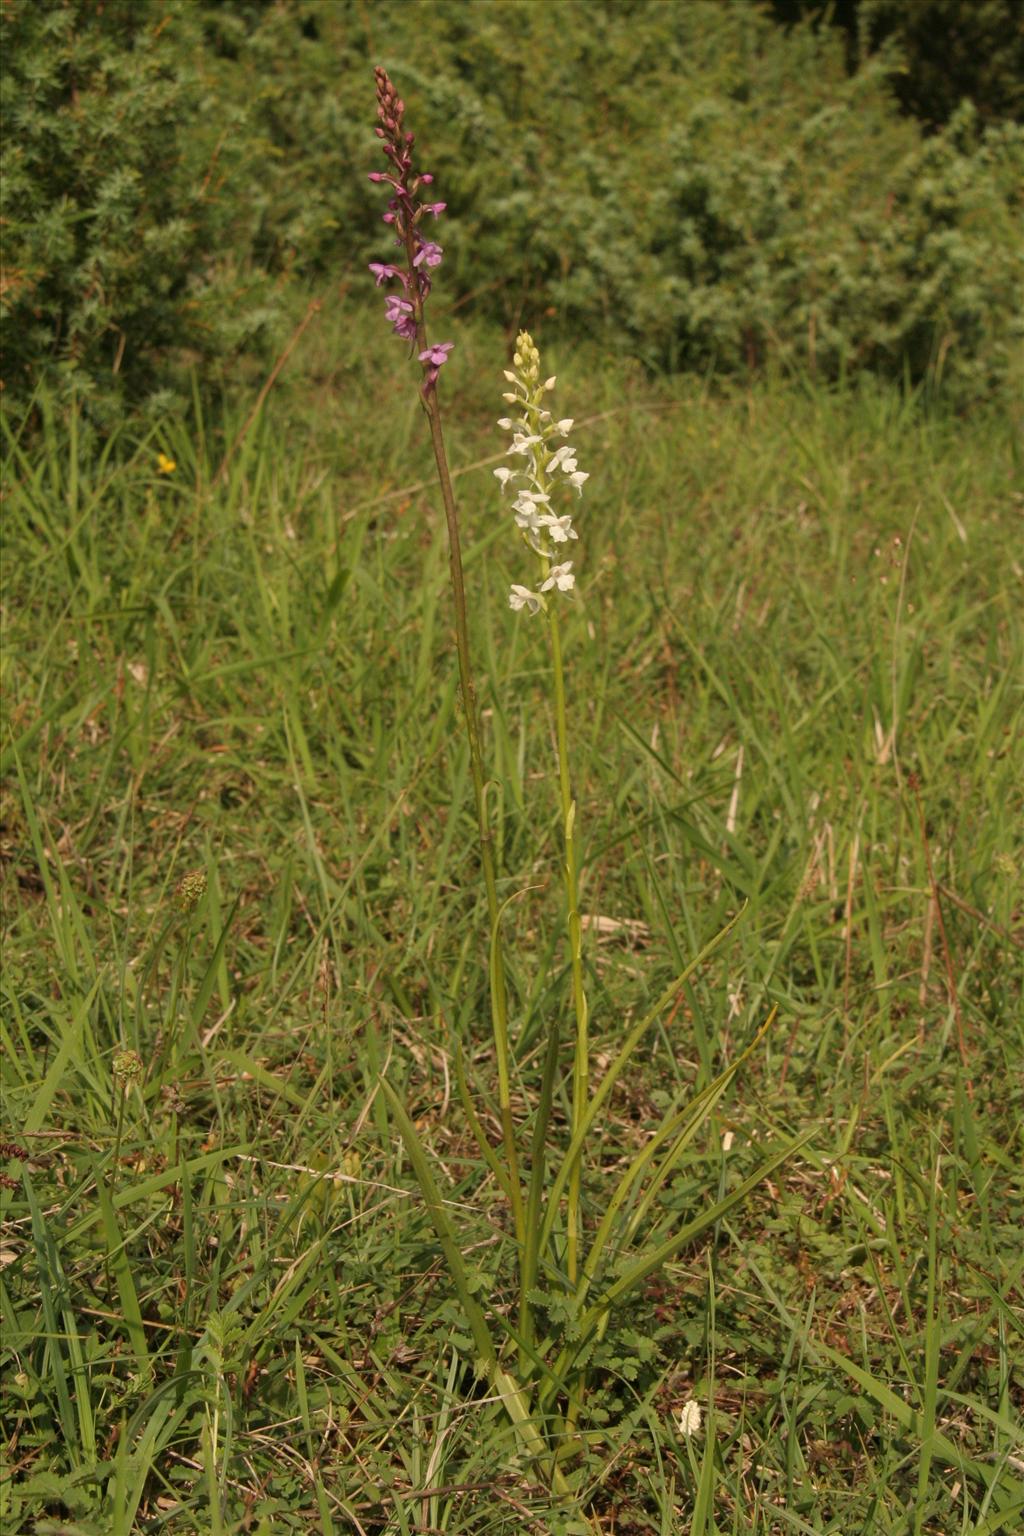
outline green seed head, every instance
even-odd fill
[[[115,1080],[124,1090],[139,1078],[142,1072],[142,1063],[138,1054],[131,1050],[122,1050],[115,1053],[112,1062],[112,1072]]]
[[[197,907],[206,891],[207,877],[204,870],[195,870],[184,875],[175,888],[174,903],[181,912],[190,913]]]

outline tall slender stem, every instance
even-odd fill
[[[491,931],[491,1004],[497,1066],[502,1137],[509,1174],[514,1225],[521,1254],[525,1240],[525,1221],[510,1093],[507,987],[500,933],[500,921],[493,842],[486,804],[486,783],[480,739],[475,688],[471,670],[466,603],[457,512],[446,455],[437,390],[422,391],[442,495],[448,532],[450,574],[455,613],[456,644],[483,870]],[[418,317],[418,334],[422,332],[424,348],[426,340],[421,313]]]
[[[514,1226],[521,1255],[525,1244],[525,1218],[511,1102],[506,978],[500,934],[500,919],[493,842],[486,804],[486,781],[480,738],[476,694],[471,665],[466,600],[457,509],[447,459],[436,381],[428,379],[420,393],[428,423],[446,518],[460,683],[471,768],[481,856],[491,932],[490,965],[492,1018],[497,1064],[502,1139],[508,1168]],[[426,351],[428,344],[422,295],[415,281],[410,281],[408,291],[412,297],[418,351]],[[405,242],[409,274],[414,276],[415,238],[411,225],[405,225]]]
[[[578,874],[575,831],[576,805],[572,795],[569,768],[567,715],[560,629],[555,603],[548,606],[554,686],[559,783],[564,842],[564,871],[567,937],[569,943],[575,1023],[571,1132],[576,1135],[585,1114],[589,1084],[589,1012],[584,986],[582,955],[582,928],[578,905]],[[576,1284],[580,1235],[581,1158],[577,1156],[570,1174],[567,1205],[567,1270],[570,1284]]]

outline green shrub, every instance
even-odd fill
[[[365,264],[386,254],[388,237],[366,172],[377,166],[371,65],[384,63],[406,98],[422,155],[447,203],[444,280],[436,297],[506,325],[585,334],[656,369],[808,366],[825,379],[861,370],[936,382],[964,397],[1002,387],[1019,366],[1024,249],[1020,236],[1024,143],[1014,123],[983,127],[968,105],[928,141],[892,100],[888,53],[849,76],[836,30],[804,24],[786,31],[744,0],[691,0],[687,5],[563,0],[556,8],[511,0],[469,6],[462,0],[278,0],[66,0],[10,0],[3,11],[8,69],[5,81],[5,312],[13,335],[3,378],[18,392],[55,364],[101,391],[122,380],[136,393],[167,377],[168,348],[212,363],[241,349],[253,360],[293,288],[344,282],[374,303]]]
[[[893,65],[892,88],[901,105],[927,125],[948,123],[965,99],[971,101],[982,120],[993,123],[1005,117],[1020,122],[1024,113],[1024,12],[1017,0],[874,0],[861,0],[857,19],[863,48],[889,45]]]
[[[663,257],[678,352],[694,364],[713,358],[730,370],[774,357],[831,378],[863,369],[937,382],[944,376],[969,393],[990,391],[1019,369],[1022,328],[1017,295],[1024,280],[1019,218],[1024,171],[1024,134],[1012,123],[979,132],[973,110],[967,102],[941,136],[909,146],[881,175],[872,171],[886,144],[862,105],[869,77],[851,80],[838,101],[794,126],[776,155],[765,152],[762,134],[735,135],[736,116],[702,109],[682,127],[679,168],[665,187],[662,226],[673,230],[673,240]],[[716,131],[716,142],[709,144],[709,123]],[[833,160],[837,141],[845,152]]]
[[[939,379],[965,394],[998,387],[1019,363],[1024,252],[1019,236],[1024,144],[1013,123],[981,131],[969,105],[929,141],[894,109],[884,58],[847,77],[840,38],[827,29],[797,28],[786,36],[749,5],[694,1],[686,6],[564,4],[556,9],[496,3],[472,26],[464,7],[444,0],[430,6],[430,39],[411,44],[408,7],[385,7],[390,44],[385,61],[439,142],[435,161],[449,205],[448,233],[459,289],[508,325],[559,318],[572,331],[597,332],[653,367],[740,370],[771,361],[807,365],[828,379],[866,367],[898,378]]]
[[[10,0],[2,7],[3,90],[4,386],[7,403],[27,396],[42,373],[55,374],[99,404],[125,389],[135,395],[156,387],[165,348],[187,349],[204,361],[245,343],[266,319],[264,274],[246,269],[246,252],[232,239],[240,142],[233,131],[246,115],[220,92],[212,96],[195,59],[204,57],[198,11],[186,0]]]
[[[1018,0],[762,0],[775,21],[788,28],[805,21],[817,27],[832,26],[841,31],[848,70],[856,70],[859,59],[882,52],[890,88],[902,107],[930,129],[947,123],[965,99],[973,104],[984,123],[1024,119],[1024,12]]]

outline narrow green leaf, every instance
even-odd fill
[[[746,909],[745,903],[733,917],[703,948],[660,994],[653,1006],[629,1031],[619,1052],[604,1074],[593,1095],[582,1120],[568,1147],[550,1187],[538,1248],[543,1254],[550,1239],[560,1199],[590,1130],[614,1086],[626,1068],[639,1041],[684,984],[715,951],[740,920]]]
[[[218,973],[223,961],[226,941],[241,900],[241,893],[235,899],[220,931],[216,944],[205,971],[192,1007],[192,1020],[195,1030],[199,1030],[218,979]]]
[[[296,1108],[303,1109],[307,1107],[308,1097],[292,1086],[286,1077],[279,1076],[257,1062],[240,1048],[218,1051],[217,1060],[228,1063],[272,1094],[285,1100]]]
[[[429,1165],[424,1148],[400,1097],[385,1078],[381,1078],[381,1087],[388,1100],[426,1204],[427,1211],[437,1234],[455,1288],[467,1317],[479,1356],[490,1366],[497,1365],[497,1353],[481,1308],[474,1298],[458,1242],[444,1207],[443,1201]]]
[[[715,1349],[716,1327],[716,1298],[713,1263],[708,1263],[708,1319],[707,1323],[708,1355],[707,1379],[708,1383],[707,1402],[704,1426],[705,1443],[691,1529],[691,1536],[711,1536],[715,1529],[713,1514],[714,1509],[716,1426],[715,1403],[716,1365]]]
[[[648,1211],[685,1150],[708,1118],[735,1076],[750,1057],[772,1025],[776,1013],[775,1009],[744,1051],[711,1083],[702,1090],[680,1111],[665,1120],[655,1135],[630,1163],[611,1197],[583,1267],[577,1300],[583,1302],[596,1273],[619,1211],[634,1187],[643,1176],[665,1141],[678,1131],[675,1139],[629,1220],[622,1242],[624,1247],[639,1229]]]
[[[144,1324],[134,1280],[103,1169],[96,1158],[92,1162],[96,1193],[99,1204],[106,1242],[106,1258],[117,1284],[126,1330],[140,1370],[149,1370],[149,1353]]]
[[[34,1099],[24,1123],[24,1134],[31,1136],[42,1128],[54,1097],[61,1085],[72,1059],[81,1056],[82,1046],[82,1034],[92,1004],[99,990],[102,978],[97,976],[89,990],[75,1005],[72,1017],[64,1031],[59,1048]]]
[[[559,1033],[556,1025],[551,1025],[540,1091],[536,1110],[531,1150],[531,1165],[525,1228],[525,1240],[520,1263],[520,1328],[526,1339],[532,1340],[533,1332],[529,1296],[536,1283],[539,1257],[540,1223],[546,1164],[546,1146],[551,1114],[559,1051]]]
[[[686,1246],[718,1222],[779,1166],[808,1142],[814,1133],[809,1131],[787,1143],[759,1166],[757,1170],[726,1196],[704,1211],[655,1248],[639,1255],[586,1311],[580,1321],[580,1345],[584,1344],[598,1328],[613,1306],[648,1276],[661,1268]],[[558,1368],[564,1373],[566,1366],[560,1357]]]
[[[840,1368],[904,1428],[918,1439],[922,1439],[922,1422],[920,1413],[864,1368],[821,1341],[813,1341],[813,1350]],[[998,1483],[1001,1490],[1018,1502],[1024,1498],[1024,1484],[965,1454],[940,1431],[934,1431],[931,1437],[933,1451],[953,1466],[963,1468],[988,1487]]]
[[[543,1472],[549,1461],[547,1450],[537,1428],[522,1389],[499,1363],[497,1353],[483,1312],[473,1295],[456,1236],[446,1212],[422,1144],[399,1096],[385,1079],[381,1079],[381,1085],[390,1105],[444,1254],[455,1289],[468,1320],[478,1354],[491,1371],[493,1383],[500,1395],[506,1411],[520,1433],[525,1447]],[[552,1474],[556,1491],[565,1491],[564,1480],[556,1467]]]
[[[511,1200],[511,1190],[506,1171],[488,1139],[474,1107],[466,1078],[464,1058],[460,1041],[455,1041],[453,1051],[457,1089],[471,1132],[486,1163],[502,1192]]]

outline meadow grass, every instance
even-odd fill
[[[483,1383],[379,1078],[399,1088],[430,1153],[479,1296],[497,1313],[515,1306],[501,1202],[459,1111],[451,1047],[459,1039],[492,1142],[500,1142],[487,997],[488,928],[450,630],[444,531],[425,429],[400,348],[371,345],[368,322],[348,312],[313,329],[242,440],[251,394],[100,440],[47,410],[34,440],[7,433],[2,843],[4,912],[3,1465],[0,1516],[9,1532],[560,1532],[581,1528],[549,1502]],[[605,1532],[1011,1533],[1024,1521],[1022,1180],[1021,498],[1014,420],[1004,404],[957,417],[868,382],[828,393],[798,378],[742,389],[686,379],[656,382],[586,350],[548,358],[592,477],[581,512],[580,600],[565,626],[594,1063],[600,1070],[634,1017],[745,902],[741,921],[650,1037],[605,1116],[588,1211],[682,1089],[703,1086],[745,1047],[774,1005],[778,1020],[661,1195],[661,1218],[684,1222],[755,1168],[767,1143],[810,1128],[809,1146],[619,1313],[592,1359],[591,1428],[576,1490]],[[542,633],[506,608],[521,556],[496,492],[501,337],[466,329],[443,378],[485,737],[505,926],[518,1105],[533,1101],[548,1020],[572,1006],[561,954],[558,797]],[[693,1398],[704,1412],[698,1435],[680,1435],[678,1413]],[[196,870],[207,886],[194,908],[174,891]]]

